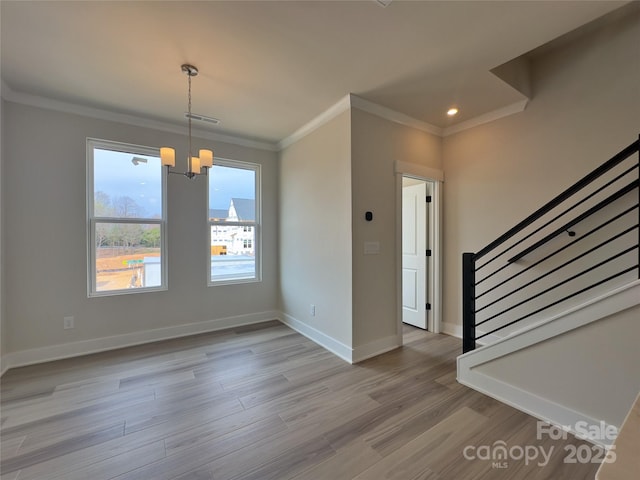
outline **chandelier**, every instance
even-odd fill
[[[170,147],[160,147],[160,154],[162,165],[167,167],[167,172],[171,174],[178,174],[183,175],[190,179],[200,175],[207,175],[208,169],[212,167],[213,163],[213,151],[208,149],[200,149],[198,156],[192,156],[192,131],[191,92],[191,83],[192,77],[198,76],[198,68],[189,64],[183,64],[181,67],[182,72],[186,74],[188,78],[188,111],[187,115],[188,121],[188,138],[187,169],[185,172],[175,171],[171,169],[175,167],[175,149]],[[204,173],[201,172],[204,168]]]

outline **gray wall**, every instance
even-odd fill
[[[278,275],[277,268],[277,157],[276,153],[216,142],[194,139],[194,149],[212,145],[218,157],[255,162],[262,164],[263,228],[263,279],[262,283],[208,287],[206,180],[200,177],[193,182],[175,174],[168,181],[168,291],[95,298],[87,298],[86,171],[86,138],[91,137],[150,146],[175,145],[180,153],[187,147],[184,136],[17,104],[5,101],[3,176],[6,180],[3,191],[5,208],[3,217],[4,249],[11,254],[4,259],[7,344],[6,349],[11,352],[73,342],[274,310],[277,306]],[[73,330],[62,330],[64,315],[74,315],[76,326]]]
[[[215,142],[196,141],[196,147],[213,144],[218,156],[263,164],[263,282],[249,285],[207,287],[205,182],[172,176],[169,181],[169,291],[90,299],[86,298],[85,140],[87,136],[154,146],[169,144],[185,149],[184,136],[4,102],[0,244],[2,267],[2,352],[15,351],[278,309],[349,347],[365,345],[395,334],[397,304],[395,278],[395,160],[444,169],[446,181],[444,188],[444,321],[460,325],[461,252],[477,250],[637,137],[640,118],[638,39],[638,14],[625,12],[628,17],[531,59],[533,98],[525,112],[441,139],[355,109],[345,112],[281,152],[279,164],[275,153]],[[365,240],[380,240],[382,250],[379,256],[362,255]],[[76,329],[62,330],[62,316],[75,315]],[[365,210],[374,210],[376,221],[367,224],[361,219]],[[316,317],[309,316],[309,304],[317,305]]]
[[[5,289],[4,274],[5,270],[4,265],[4,218],[3,211],[5,202],[3,201],[4,191],[3,185],[4,183],[3,171],[4,161],[4,108],[5,104],[4,100],[0,98],[0,373],[4,368],[2,355],[7,351],[7,334],[5,308],[5,302],[4,287]]]
[[[283,150],[280,156],[280,273],[281,285],[280,300],[282,312],[348,347],[352,347],[352,293],[351,210],[351,170],[350,166],[351,144],[350,111],[345,111],[303,138]],[[316,316],[310,316],[310,304],[316,305]]]
[[[396,335],[398,308],[396,267],[398,260],[396,238],[396,177],[394,171],[394,161],[400,161],[442,170],[441,139],[428,133],[390,121],[354,108],[352,112],[351,124],[352,140],[351,175],[353,219],[353,274],[354,348]],[[363,255],[365,241],[380,241],[380,255]],[[374,212],[374,220],[370,222],[364,220],[366,210]]]
[[[441,169],[441,139],[424,132],[389,121],[353,107],[282,151],[280,161],[280,238],[281,306],[284,313],[353,349],[380,341],[386,345],[397,334],[396,235],[396,178],[393,165],[396,160]],[[381,247],[379,255],[364,255],[364,241],[379,241]],[[374,222],[366,222],[363,214],[370,209],[374,214]],[[316,317],[309,315],[309,304],[316,304]]]
[[[461,256],[463,252],[476,252],[600,164],[637,139],[640,126],[640,59],[638,46],[640,39],[640,19],[636,8],[609,16],[610,23],[530,59],[531,63],[533,98],[524,112],[447,137],[443,143],[445,179],[444,229],[445,255],[444,270],[445,318],[447,322],[461,325]]]

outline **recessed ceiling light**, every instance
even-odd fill
[[[450,116],[454,116],[459,112],[458,108],[454,107],[452,107],[447,111],[447,115]]]

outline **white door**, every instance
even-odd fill
[[[404,183],[415,184],[402,187],[402,288],[403,322],[423,329],[427,329],[426,300],[426,284],[427,274],[426,263],[427,233],[426,182],[414,180],[404,178]]]

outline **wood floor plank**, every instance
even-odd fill
[[[157,424],[167,422],[174,418],[196,411],[206,412],[209,417],[217,415],[217,419],[243,410],[241,403],[237,398],[222,393],[211,396],[204,394],[198,395],[177,401],[170,401],[165,398],[155,400],[148,403],[143,411],[133,410],[125,414],[125,433],[131,433],[140,430],[145,429]]]
[[[115,441],[110,441],[78,451],[29,467],[22,471],[21,480],[31,480],[42,479],[46,473],[51,471],[64,473],[118,456],[131,450],[138,449],[163,438],[170,442],[174,438],[179,438],[185,432],[191,429],[203,427],[215,422],[214,427],[207,427],[215,430],[221,438],[229,439],[225,435],[262,420],[274,414],[254,409],[251,415],[238,413],[220,418],[218,412],[200,411],[190,412],[180,416],[170,418],[167,422],[156,424],[148,428],[131,433]],[[251,429],[245,430],[245,435],[256,435]],[[196,452],[196,457],[200,456],[200,452]]]
[[[231,438],[235,439],[240,444],[244,443],[237,440],[237,436],[247,431],[247,435],[253,436],[255,440],[272,435],[286,430],[286,425],[278,415],[272,415],[241,427],[230,430],[224,422],[212,422],[191,429],[169,437],[165,440],[165,444],[167,455],[175,455],[189,448],[206,443],[210,446],[215,445],[211,443],[223,435],[227,435],[225,439],[225,447],[230,448]],[[232,435],[228,435],[230,432],[235,433]],[[222,454],[222,450],[218,451]]]
[[[214,478],[235,479],[283,479],[294,476],[308,468],[315,462],[321,462],[336,453],[324,436],[320,435],[311,427],[292,432],[288,431],[276,434],[267,439],[235,451],[226,456],[216,460],[207,466],[214,475]]]
[[[122,437],[124,433],[124,422],[105,429],[79,436],[63,440],[51,445],[10,458],[2,462],[0,473],[4,474],[23,469],[32,465],[64,455],[68,453],[86,448],[88,446],[99,444],[114,438]]]
[[[164,441],[158,441],[139,448],[125,452],[117,456],[114,456],[98,462],[93,463],[85,467],[68,472],[58,474],[54,473],[48,478],[51,480],[109,480],[120,473],[125,473],[135,469],[139,466],[145,465],[165,457]]]
[[[126,394],[110,396],[91,405],[73,408],[67,407],[62,408],[63,412],[49,411],[39,406],[33,411],[33,417],[30,417],[28,411],[23,412],[20,418],[9,418],[2,427],[2,437],[12,438],[17,435],[36,435],[73,427],[87,425],[107,419],[118,420],[133,411],[143,410],[156,399],[153,391],[144,391],[142,392],[127,392]]]
[[[365,443],[382,455],[385,456],[400,448],[404,445],[466,405],[467,397],[444,390],[430,397],[432,401],[427,405],[421,402],[407,409],[403,410],[397,415],[379,426],[364,437]]]
[[[10,458],[16,455],[26,438],[26,436],[17,436],[13,438],[2,439],[0,443],[0,455],[2,459]]]
[[[5,475],[0,475],[0,480],[18,480],[18,478],[20,475],[21,471],[17,470],[19,471],[12,472]]]
[[[311,401],[329,391],[329,389],[323,385],[315,385],[306,385],[296,388],[292,388],[279,391],[274,394],[270,392],[261,391],[250,394],[240,398],[240,400],[246,409],[258,407],[267,408],[271,408],[279,412],[303,403]]]
[[[329,390],[325,394],[314,399],[291,407],[280,412],[280,416],[291,430],[297,430],[314,426],[318,432],[326,433],[373,410],[382,406],[367,395],[361,394],[350,397],[348,402],[342,398],[336,398]]]
[[[392,479],[413,480],[524,480],[593,478],[598,465],[569,465],[563,462],[564,447],[590,445],[574,438],[543,443],[557,450],[547,466],[510,464],[508,469],[495,469],[490,462],[463,458],[464,445],[491,445],[500,439],[511,445],[536,444],[536,419],[461,385],[456,382],[456,358],[460,351],[460,339],[403,326],[405,346],[356,365],[348,364],[282,324],[276,321],[138,346],[10,370],[0,380],[0,480],[231,480],[235,479],[314,480]]]
[[[458,446],[464,444],[467,432],[480,430],[486,426],[487,418],[466,407],[463,407],[433,427],[384,458],[354,478],[354,480],[401,480],[419,478],[430,478],[435,473],[434,466],[443,457],[447,463],[459,461],[456,455],[451,455],[451,450],[456,450]]]
[[[247,449],[254,453],[254,445],[267,442],[271,442],[273,437],[288,431],[280,418],[272,417],[221,435],[201,438],[190,446],[185,446],[184,439],[172,444],[172,454],[162,459],[117,477],[120,480],[171,480],[194,470],[199,470],[219,458],[226,458],[242,450],[246,456]],[[248,461],[238,461],[241,465],[249,463]]]
[[[353,441],[366,440],[370,438],[377,438],[378,432],[385,431],[391,426],[395,426],[397,422],[404,418],[410,418],[416,411],[420,411],[426,407],[423,403],[425,396],[422,392],[416,390],[408,392],[399,392],[395,400],[364,413],[353,419],[343,422],[325,434],[334,448],[341,448]],[[444,387],[442,387],[443,392],[448,393]]]
[[[143,431],[121,437],[95,445],[86,447],[30,466],[22,470],[20,474],[20,480],[42,480],[47,478],[50,472],[60,476],[108,459],[145,446],[158,441],[154,436],[150,435]]]
[[[293,479],[297,480],[320,479],[351,479],[363,471],[383,458],[380,454],[362,442],[355,442],[345,448],[340,450],[333,456],[296,475]]]
[[[293,478],[300,472],[304,471],[311,466],[321,462],[335,455],[335,452],[325,438],[321,437],[316,437],[311,439],[297,444],[296,447],[288,450],[279,455],[272,455],[268,461],[262,462],[260,466],[247,472],[244,472],[231,478],[247,480],[285,480]],[[213,465],[212,471],[216,476],[216,469]]]
[[[97,422],[85,423],[72,425],[68,428],[60,428],[44,430],[36,434],[34,433],[27,435],[17,451],[12,455],[3,456],[4,460],[17,455],[24,455],[39,450],[47,448],[55,448],[55,445],[65,442],[72,441],[78,438],[92,438],[99,437],[101,432],[121,429],[124,435],[124,420],[103,419]]]

